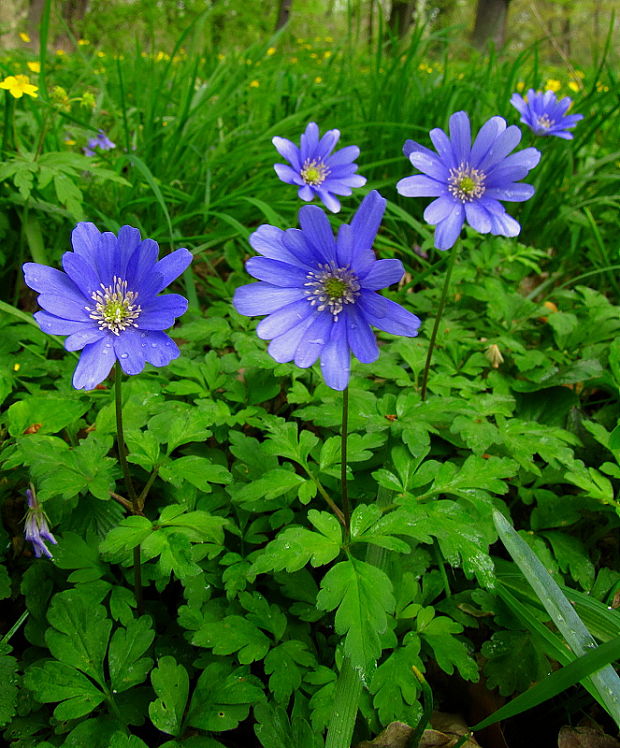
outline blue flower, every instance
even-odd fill
[[[402,179],[397,183],[397,192],[408,197],[433,197],[438,198],[428,205],[424,213],[424,220],[435,226],[435,247],[444,251],[454,245],[466,220],[478,232],[513,237],[520,232],[520,224],[509,215],[499,201],[521,202],[529,199],[535,191],[531,185],[518,183],[540,160],[540,152],[533,147],[508,155],[521,141],[521,130],[515,125],[507,127],[504,118],[496,116],[487,121],[480,130],[472,146],[468,114],[462,111],[451,115],[449,122],[449,136],[439,128],[431,130],[430,136],[437,153],[411,140],[406,140],[403,151],[414,166],[423,173]]]
[[[263,256],[251,258],[246,264],[247,272],[260,281],[236,289],[233,303],[238,313],[249,316],[269,315],[258,324],[257,333],[261,339],[271,340],[268,349],[271,356],[280,363],[292,361],[301,368],[308,368],[319,358],[326,385],[336,390],[344,390],[348,385],[350,369],[350,352],[362,363],[370,363],[378,359],[379,351],[371,326],[393,334],[411,337],[417,335],[421,320],[398,304],[375,292],[399,281],[404,273],[402,263],[396,259],[377,260],[372,248],[385,208],[386,200],[373,190],[364,199],[351,223],[342,225],[335,240],[327,215],[317,206],[304,206],[299,213],[300,229],[281,230],[273,226],[263,225],[249,237],[251,246]]]
[[[332,154],[334,148],[340,137],[340,132],[336,129],[328,131],[319,140],[319,127],[311,121],[301,136],[300,148],[286,138],[274,137],[272,141],[277,150],[291,165],[275,164],[274,168],[278,176],[283,182],[299,186],[298,197],[306,202],[318,197],[329,210],[335,213],[340,210],[340,202],[333,195],[349,196],[353,188],[360,187],[366,183],[366,178],[356,174],[357,164],[353,163],[359,155],[359,148],[355,146],[345,147]]]
[[[24,535],[26,540],[32,543],[35,556],[38,558],[44,555],[48,558],[53,558],[52,554],[46,545],[46,541],[56,545],[58,543],[49,528],[47,515],[43,510],[37,500],[32,489],[28,488],[26,492],[28,507],[24,524]]]
[[[39,293],[38,301],[43,310],[34,315],[41,329],[48,334],[66,335],[65,348],[70,351],[83,350],[72,379],[75,389],[92,389],[106,378],[117,358],[124,372],[131,375],[141,373],[146,362],[162,367],[180,354],[176,344],[162,331],[172,326],[177,318],[186,311],[188,304],[184,297],[176,294],[157,295],[189,266],[193,255],[186,249],[179,249],[158,261],[159,247],[153,239],[142,239],[137,228],[122,226],[117,236],[109,232],[101,233],[91,222],[77,223],[72,235],[73,252],[66,252],[62,258],[64,272],[36,263],[27,263],[23,266],[26,285]]]
[[[98,135],[90,139],[85,147],[82,149],[85,155],[89,157],[95,156],[96,154],[94,149],[98,149],[106,151],[114,149],[117,145],[109,139],[103,130],[99,130]]]
[[[514,92],[510,102],[521,114],[521,122],[525,124],[537,135],[541,136],[552,135],[565,139],[573,139],[573,134],[565,131],[575,127],[578,122],[583,119],[583,115],[579,114],[565,115],[573,101],[568,97],[558,100],[554,91],[539,92],[529,89],[525,98]]]

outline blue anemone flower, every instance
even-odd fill
[[[274,168],[278,176],[283,182],[299,186],[298,197],[306,202],[318,197],[329,210],[335,213],[340,210],[340,203],[334,195],[350,196],[353,188],[362,187],[367,179],[355,173],[358,167],[354,162],[360,152],[358,146],[350,146],[343,148],[332,154],[334,148],[340,137],[340,130],[334,129],[327,132],[319,139],[319,127],[312,121],[301,136],[300,148],[286,138],[274,137],[272,141],[277,150],[291,165],[275,164]]]
[[[425,221],[436,226],[434,242],[437,249],[446,250],[455,244],[465,221],[479,232],[513,237],[520,232],[520,224],[508,214],[499,200],[518,202],[528,200],[534,192],[532,185],[516,183],[538,164],[541,154],[537,149],[531,147],[510,155],[521,139],[521,130],[516,126],[506,126],[505,119],[496,115],[483,124],[472,145],[469,117],[466,112],[460,111],[451,116],[449,122],[449,136],[438,127],[429,132],[437,153],[411,140],[405,142],[403,151],[415,168],[424,173],[402,179],[396,184],[399,194],[409,197],[436,197],[423,213]]]
[[[514,92],[510,103],[521,113],[521,121],[529,127],[536,135],[543,136],[551,135],[565,139],[573,139],[573,134],[566,131],[575,127],[578,122],[583,119],[583,115],[579,114],[565,115],[573,101],[568,97],[558,100],[554,91],[539,92],[529,89],[525,98]]]
[[[89,140],[86,146],[84,146],[82,150],[87,157],[91,157],[96,156],[95,149],[97,149],[105,151],[114,149],[117,145],[110,140],[103,130],[99,130],[98,134]]]
[[[64,347],[70,351],[83,350],[72,379],[75,389],[92,389],[106,378],[117,358],[125,374],[135,375],[142,371],[146,362],[162,367],[179,355],[178,346],[162,331],[173,326],[175,319],[186,311],[189,302],[178,294],[157,295],[189,266],[193,255],[186,249],[179,249],[158,261],[159,246],[153,239],[142,239],[137,228],[122,226],[117,236],[110,232],[101,233],[92,222],[80,222],[72,232],[73,251],[65,253],[62,258],[64,272],[38,263],[25,263],[23,267],[26,285],[39,293],[38,301],[43,310],[33,315],[44,333],[68,336]]]
[[[279,363],[292,361],[301,368],[310,367],[319,357],[325,382],[334,390],[343,390],[348,386],[351,352],[361,363],[370,363],[378,359],[379,351],[371,326],[395,335],[416,336],[421,323],[418,317],[376,292],[400,280],[405,272],[398,259],[376,259],[372,248],[387,202],[374,190],[366,196],[350,224],[342,224],[335,239],[327,215],[318,206],[304,206],[299,212],[300,229],[283,230],[264,224],[249,237],[252,246],[261,256],[247,260],[246,270],[260,282],[238,287],[232,302],[239,313],[248,316],[269,315],[257,325],[257,334],[262,339],[271,340],[267,351]]]

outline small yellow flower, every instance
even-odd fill
[[[556,92],[560,90],[562,86],[561,82],[556,79],[548,79],[545,84],[545,89],[550,90]]]
[[[331,36],[327,36],[322,40],[325,42],[330,43],[334,41],[332,37]]]
[[[323,53],[323,57],[326,59],[327,59],[332,56],[332,52],[328,50],[327,50]]]
[[[85,46],[90,45],[90,41],[86,39],[79,39],[77,43],[78,43],[79,46]]]
[[[276,53],[277,49],[275,47],[271,47],[267,49],[267,54],[268,56],[272,56]]]
[[[221,53],[218,53],[217,55],[217,59],[220,61],[224,60],[225,58],[225,54]]]
[[[260,87],[260,82],[257,80],[252,80],[249,85],[252,88],[256,88]]]
[[[314,52],[313,52],[309,54],[312,59],[316,59],[318,58],[318,54]]]
[[[571,91],[575,92],[579,92],[580,88],[580,84],[573,80],[572,80],[568,82],[568,87]]]
[[[104,51],[100,50],[99,49],[96,53],[97,57],[102,58],[106,57],[106,53]]]
[[[20,370],[21,366],[19,363],[15,363],[13,366],[13,370],[14,372],[18,372]]]
[[[597,81],[596,86],[597,91],[602,92],[607,92],[609,91],[609,87],[602,83],[603,82]]]
[[[314,83],[317,84],[321,84],[323,80],[321,76],[317,76],[316,78],[315,76]]]
[[[34,98],[38,97],[37,91],[38,87],[29,83],[29,77],[25,75],[18,75],[14,76],[9,76],[0,83],[0,89],[8,90],[11,95],[15,98],[20,98],[25,94]]]
[[[27,66],[31,72],[36,73],[40,73],[40,63],[37,61],[27,61]]]
[[[578,78],[582,79],[585,77],[585,73],[581,70],[575,70],[575,74]]]
[[[290,60],[291,63],[294,64],[298,63],[298,57],[291,57]]]
[[[30,37],[27,33],[23,32],[19,32],[19,36],[21,40],[25,43],[29,43],[31,42],[31,38]]]
[[[66,146],[73,146],[77,143],[76,142],[74,139],[67,137],[69,138],[65,138],[64,141],[63,141]]]
[[[516,85],[516,88],[518,92],[522,92],[524,90],[525,86],[525,82],[523,81],[518,81]]]
[[[57,49],[56,51],[56,55],[60,57],[65,55],[65,50],[61,49]]]

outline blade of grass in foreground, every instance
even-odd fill
[[[576,655],[580,657],[597,648],[597,644],[569,601],[564,595],[557,584],[548,573],[541,562],[525,542],[519,536],[500,512],[494,510],[493,517],[496,528],[501,539],[510,554],[534,590],[560,632]],[[590,676],[599,693],[600,702],[620,727],[620,679],[611,665],[607,665]]]

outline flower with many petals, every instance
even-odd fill
[[[568,96],[558,100],[553,90],[548,90],[543,93],[529,89],[525,98],[516,93],[511,98],[511,103],[521,114],[521,122],[527,125],[536,135],[543,136],[552,135],[564,139],[573,139],[573,134],[566,131],[575,127],[578,122],[583,119],[583,115],[579,114],[566,115],[566,113],[573,102]]]
[[[34,98],[38,98],[38,87],[30,84],[28,76],[21,74],[7,77],[0,83],[0,89],[5,89],[15,98],[20,98],[25,94]]]
[[[399,281],[405,272],[398,259],[376,259],[372,248],[387,202],[374,190],[366,196],[350,224],[342,224],[335,239],[326,214],[317,206],[303,206],[299,213],[300,229],[283,230],[265,224],[250,236],[250,244],[262,256],[249,259],[245,269],[259,281],[236,289],[233,304],[238,312],[246,316],[269,315],[258,324],[257,333],[261,339],[271,340],[267,351],[279,363],[292,361],[301,368],[310,367],[319,357],[325,382],[334,390],[343,390],[348,386],[351,352],[361,363],[370,363],[378,359],[379,351],[371,326],[393,334],[411,337],[417,335],[421,320],[398,304],[376,292]]]
[[[442,251],[454,246],[465,221],[480,233],[508,236],[516,236],[520,231],[520,224],[508,214],[500,201],[518,202],[527,200],[534,192],[532,185],[517,183],[540,161],[540,152],[532,147],[509,155],[521,140],[521,130],[516,126],[507,127],[504,118],[494,116],[483,125],[472,144],[469,118],[466,112],[460,111],[451,116],[449,122],[449,136],[438,127],[429,132],[437,153],[411,140],[406,140],[403,151],[414,166],[423,173],[402,179],[397,183],[397,192],[408,197],[436,197],[424,211],[424,219],[435,227],[435,246]]]
[[[349,196],[353,188],[362,187],[367,179],[357,174],[357,164],[353,163],[359,155],[359,148],[355,146],[348,146],[332,153],[334,148],[340,137],[340,131],[336,129],[328,131],[321,137],[317,124],[311,121],[301,136],[300,147],[285,138],[274,137],[272,141],[277,150],[291,165],[275,164],[274,168],[279,178],[285,183],[297,185],[299,198],[305,201],[311,201],[317,196],[329,210],[335,213],[340,210],[340,202],[334,195]]]
[[[95,149],[97,149],[105,151],[114,149],[117,145],[109,139],[103,130],[99,130],[98,134],[89,140],[86,146],[83,147],[83,151],[86,156],[91,157],[96,155]]]
[[[125,374],[135,375],[142,371],[146,362],[161,367],[180,355],[178,348],[172,339],[164,333],[187,308],[187,299],[177,294],[158,295],[189,266],[193,255],[186,249],[179,249],[158,261],[159,246],[153,239],[142,239],[137,228],[122,226],[117,236],[110,232],[100,232],[91,222],[77,223],[72,235],[73,252],[66,252],[62,258],[64,272],[36,263],[27,263],[23,266],[26,285],[39,293],[38,301],[43,310],[34,315],[41,329],[48,334],[66,335],[65,348],[70,351],[83,350],[72,379],[75,389],[92,389],[106,378],[117,358]]]
[[[48,517],[37,500],[33,490],[30,487],[26,492],[28,507],[24,524],[24,535],[26,540],[32,543],[34,553],[37,558],[44,556],[48,558],[53,558],[52,554],[46,545],[46,541],[56,545],[58,543],[49,528]]]

